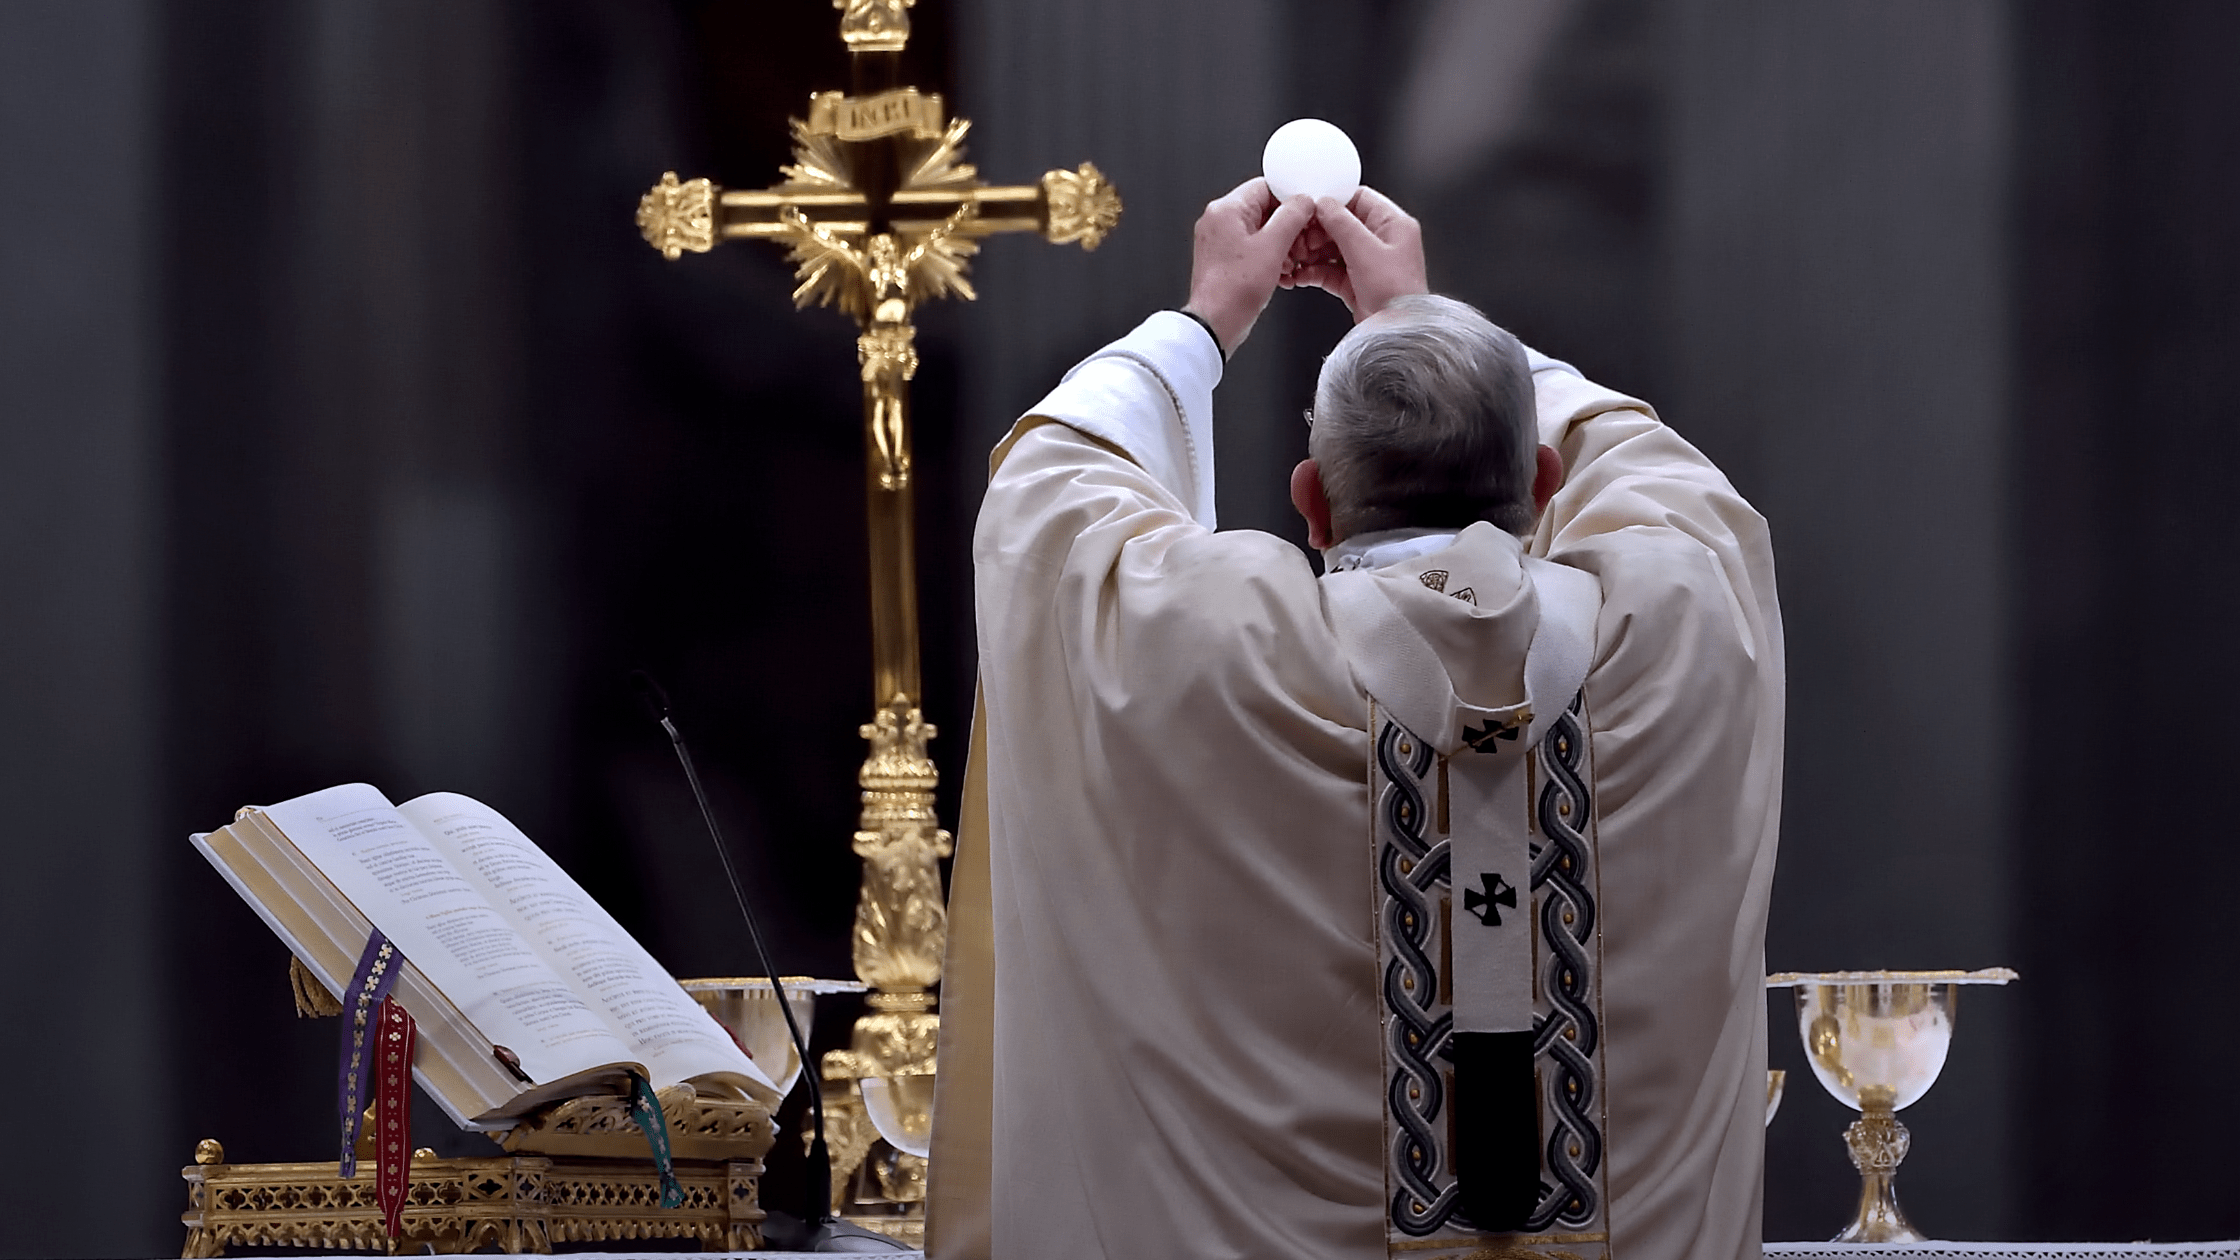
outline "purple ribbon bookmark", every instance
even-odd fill
[[[373,1075],[373,1050],[378,1028],[375,1014],[393,986],[404,959],[391,943],[376,928],[372,933],[343,999],[343,1025],[338,1081],[338,1103],[340,1123],[340,1178],[351,1179],[356,1171],[356,1142]]]

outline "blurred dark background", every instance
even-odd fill
[[[753,970],[682,782],[623,681],[645,666],[671,690],[790,971],[847,976],[858,725],[869,709],[859,426],[850,327],[833,312],[794,313],[778,251],[742,244],[668,265],[637,239],[631,209],[663,169],[759,187],[786,157],[783,117],[847,76],[828,0],[13,0],[0,6],[0,601],[0,1066],[23,1130],[0,1157],[0,1256],[171,1254],[193,1142],[215,1135],[236,1161],[323,1155],[333,1025],[293,1019],[282,948],[183,841],[247,804],[365,779],[396,798],[460,789],[514,817],[684,976]],[[916,393],[927,698],[952,821],[973,673],[967,542],[988,446],[1069,362],[1184,294],[1188,227],[1202,204],[1253,172],[1267,131],[1303,113],[1331,118],[1361,140],[1369,175],[1424,218],[1435,284],[1659,411],[1717,459],[1774,524],[1792,669],[1787,805],[1768,961],[1774,969],[2015,965],[2021,984],[1970,993],[1945,1078],[1917,1108],[1900,1190],[1918,1225],[1944,1238],[2171,1240],[2240,1236],[2240,1077],[2223,1063],[2240,1021],[2222,993],[2240,934],[2227,905],[2240,870],[2226,778],[2240,689],[2230,630],[2240,593],[2240,403],[2224,378],[2240,342],[2240,8],[2218,0],[1840,0],[1746,7],[1701,0],[919,0],[912,75],[977,123],[970,156],[1001,182],[1094,159],[1128,200],[1121,229],[1094,255],[1018,237],[988,243],[977,304],[927,309]],[[1297,536],[1282,498],[1316,361],[1346,325],[1334,301],[1282,294],[1220,390],[1223,524]],[[1809,1079],[1785,996],[1770,1005],[1772,1058],[1792,1079],[1768,1139],[1767,1238],[1824,1238],[1845,1219],[1858,1185],[1837,1136],[1846,1114]],[[477,1148],[424,1107],[420,1140],[450,1152]],[[853,1010],[824,1007],[819,1040],[839,1043]]]

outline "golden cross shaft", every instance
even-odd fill
[[[872,749],[859,773],[861,816],[853,847],[866,861],[853,931],[856,972],[874,989],[849,1051],[830,1052],[822,1065],[827,1116],[835,1126],[835,1208],[846,1206],[850,1176],[862,1164],[874,1134],[855,1081],[880,1077],[901,1130],[922,1134],[928,1115],[938,1021],[930,991],[940,979],[947,923],[937,860],[952,850],[933,808],[937,773],[926,747],[935,729],[922,720],[907,384],[918,368],[912,314],[917,303],[946,296],[975,297],[967,273],[979,239],[1000,232],[1039,231],[1049,240],[1094,249],[1119,220],[1120,197],[1092,164],[1047,172],[1036,185],[986,185],[961,157],[968,121],[945,119],[941,97],[895,84],[912,0],[833,0],[851,56],[854,91],[816,93],[804,119],[791,120],[794,162],[783,167],[784,183],[758,190],[729,190],[669,173],[641,199],[636,220],[647,241],[671,260],[738,238],[784,243],[796,268],[796,306],[835,304],[856,319],[864,405],[875,716],[859,730]],[[880,1128],[905,1162],[908,1137]]]

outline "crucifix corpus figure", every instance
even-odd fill
[[[874,718],[859,731],[872,747],[859,775],[863,811],[853,849],[866,860],[853,937],[855,970],[873,990],[849,1050],[830,1052],[821,1066],[834,1160],[834,1209],[875,1208],[850,1218],[915,1242],[926,1174],[922,1150],[931,1104],[939,1016],[932,1012],[945,949],[946,920],[938,863],[951,846],[934,813],[935,766],[926,748],[936,729],[922,719],[913,535],[914,506],[907,387],[918,367],[912,314],[919,303],[945,297],[974,298],[967,267],[982,237],[1026,230],[1092,251],[1117,224],[1122,206],[1116,191],[1093,164],[1051,171],[1031,185],[989,186],[962,157],[969,121],[946,118],[942,98],[897,83],[913,0],[834,0],[851,63],[852,91],[817,93],[791,127],[795,154],[778,186],[735,191],[667,172],[640,202],[636,220],[647,242],[671,260],[734,239],[762,239],[785,245],[796,268],[796,304],[833,305],[856,321],[863,391],[873,630]],[[874,1080],[886,1111],[868,1114],[856,1082]],[[890,1144],[874,1167],[865,1161],[880,1137]]]
[[[1214,1256],[1418,1260],[1756,1260],[1766,1047],[1763,942],[1777,838],[1784,715],[1782,634],[1767,525],[1712,464],[1645,405],[1525,346],[1469,305],[1429,293],[1418,225],[1374,189],[1280,201],[1256,178],[1209,205],[1196,227],[1188,305],[1157,314],[1074,368],[999,444],[974,538],[982,693],[953,884],[929,1245],[932,1260]],[[1325,289],[1357,320],[1323,361],[1291,494],[1322,564],[1267,533],[1216,530],[1213,389],[1277,287]]]

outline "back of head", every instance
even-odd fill
[[[1520,343],[1468,304],[1431,294],[1400,298],[1349,332],[1326,360],[1318,383],[1310,452],[1319,466],[1336,539],[1403,527],[1461,528],[1482,519],[1518,535],[1530,530],[1535,514],[1532,496],[1538,438],[1531,374]]]

